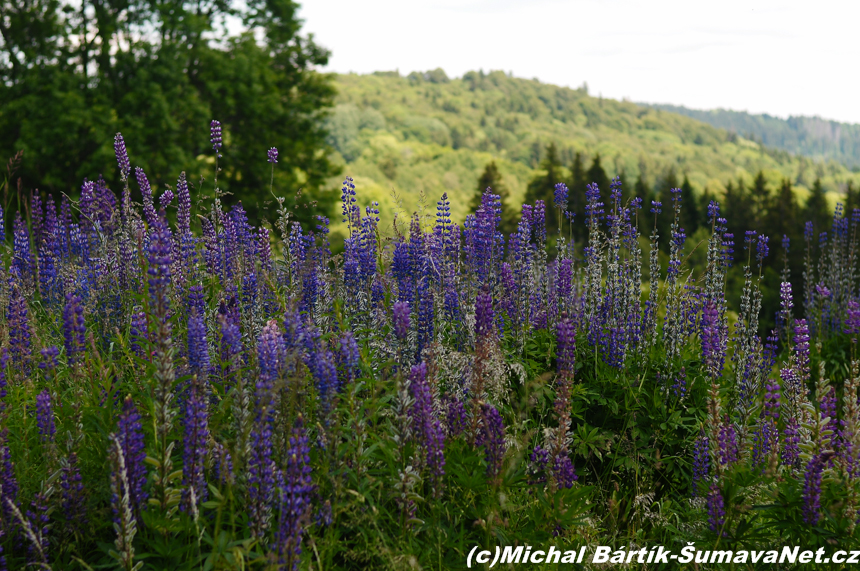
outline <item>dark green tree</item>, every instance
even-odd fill
[[[846,186],[845,209],[846,216],[848,216],[852,213],[854,209],[860,208],[860,188],[855,188],[853,181],[849,180]]]
[[[495,162],[491,161],[486,166],[478,181],[477,187],[470,206],[470,212],[475,213],[481,205],[482,197],[485,192],[490,189],[492,193],[500,196],[502,203],[502,218],[501,229],[504,233],[508,234],[514,230],[516,225],[515,216],[509,203],[510,195],[508,190],[503,181],[502,176]]]
[[[585,214],[586,198],[585,193],[588,182],[586,172],[584,166],[582,153],[576,152],[573,158],[570,169],[570,177],[567,182],[569,190],[568,210],[575,214],[573,225],[573,236],[575,240],[580,241],[586,237],[587,230],[583,222]]]
[[[756,223],[761,221],[768,206],[770,197],[770,190],[768,189],[766,180],[762,171],[760,170],[755,177],[749,191],[751,201],[754,207],[754,211],[756,218]]]
[[[670,190],[679,187],[679,182],[674,167],[670,166],[657,180],[650,200],[655,200],[662,203],[662,212],[657,218],[657,228],[660,235],[660,248],[668,252],[671,236],[671,226],[674,216]],[[686,207],[682,202],[682,215]]]
[[[802,212],[804,222],[809,221],[813,222],[814,236],[816,237],[822,232],[826,231],[829,227],[832,215],[829,208],[826,197],[820,178],[816,178],[814,182],[808,198]]]
[[[313,70],[327,62],[328,52],[300,33],[299,5],[290,0],[251,0],[239,6],[225,0],[154,2],[150,0],[83,0],[73,6],[58,0],[0,0],[0,60],[9,63],[0,67],[0,155],[9,157],[19,150],[24,151],[23,185],[55,194],[76,191],[85,177],[92,179],[102,174],[114,189],[120,185],[113,150],[114,133],[123,132],[133,167],[141,165],[156,188],[174,183],[183,169],[193,185],[205,176],[204,193],[212,193],[213,154],[209,140],[209,120],[222,121],[224,145],[218,184],[254,215],[269,198],[270,166],[266,160],[266,149],[276,146],[280,152],[276,175],[276,189],[291,196],[301,187],[305,190],[301,203],[323,200],[326,213],[337,191],[319,192],[323,180],[334,172],[326,157],[320,113],[333,102],[334,90],[330,77]],[[248,31],[231,37],[222,24],[227,17],[239,17]],[[312,210],[303,208],[299,214],[309,219]]]
[[[736,186],[730,180],[727,184],[722,209],[722,214],[728,221],[728,227],[734,238],[736,256],[742,249],[746,231],[757,230],[756,221],[755,204],[743,180],[739,178]]]
[[[544,200],[546,205],[547,221],[547,228],[558,228],[558,220],[554,200],[554,193],[555,183],[564,182],[562,174],[562,165],[559,158],[556,145],[552,143],[546,147],[545,157],[541,160],[539,170],[543,171],[530,181],[527,187],[525,198],[525,203],[533,203],[537,200]]]
[[[680,187],[681,191],[681,200],[682,207],[680,219],[682,228],[684,228],[688,236],[692,236],[697,231],[701,224],[701,209],[696,195],[686,174]]]
[[[592,163],[586,174],[587,184],[596,183],[601,191],[602,200],[605,205],[609,205],[610,187],[610,181],[609,177],[601,165],[601,158],[598,152],[593,158]]]

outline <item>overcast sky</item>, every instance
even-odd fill
[[[814,115],[846,122],[860,123],[860,41],[856,32],[860,17],[860,1],[615,0],[300,0],[305,33],[313,32],[318,42],[333,51],[328,71],[365,73],[398,69],[402,74],[442,67],[451,78],[476,69],[512,71],[516,77],[537,78],[543,82],[575,87],[587,82],[591,95],[645,102],[678,104],[700,109],[725,108],[786,117],[790,115]]]

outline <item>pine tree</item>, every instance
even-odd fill
[[[510,233],[515,227],[514,215],[509,203],[510,196],[509,191],[503,181],[502,176],[494,160],[487,164],[478,181],[475,193],[470,206],[470,212],[474,213],[480,208],[484,192],[489,191],[501,197],[502,209],[502,217],[501,230],[505,233]]]
[[[729,230],[734,235],[735,249],[736,253],[741,251],[746,231],[751,230],[757,230],[755,227],[754,204],[743,180],[739,178],[736,187],[730,180],[726,186],[725,196],[722,209],[724,217],[728,220]]]
[[[846,186],[845,209],[846,216],[850,216],[853,212],[854,209],[860,208],[860,188],[855,188],[853,181],[849,180]]]
[[[685,174],[683,182],[681,186],[681,203],[682,207],[680,219],[682,228],[684,228],[688,236],[692,236],[697,230],[701,224],[700,218],[701,210],[698,201],[691,184],[686,174]]]
[[[558,226],[557,211],[554,205],[554,188],[556,183],[563,182],[562,171],[562,165],[559,159],[556,145],[552,143],[546,147],[546,153],[540,164],[540,169],[545,173],[537,175],[528,185],[525,197],[525,202],[530,204],[537,200],[544,200],[546,205],[547,227],[554,228]]]
[[[814,235],[816,237],[827,229],[831,218],[831,214],[820,178],[816,178],[813,185],[803,210],[803,217],[804,221],[813,221]]]
[[[590,183],[596,183],[601,191],[601,195],[604,205],[609,205],[610,187],[609,189],[610,180],[607,174],[601,164],[600,154],[598,152],[593,158],[592,164],[586,174],[586,180]]]
[[[573,226],[573,234],[574,240],[580,242],[587,236],[587,229],[584,223],[586,200],[586,187],[588,183],[584,166],[582,153],[576,151],[570,168],[571,174],[568,184],[569,190],[568,210],[574,212],[575,216]]]

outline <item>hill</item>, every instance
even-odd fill
[[[462,222],[481,173],[488,162],[495,159],[511,195],[510,202],[517,209],[528,183],[536,174],[547,143],[556,142],[564,165],[570,165],[576,152],[586,154],[586,167],[598,152],[609,176],[623,173],[630,184],[641,174],[648,185],[658,185],[672,170],[680,177],[687,175],[695,191],[722,195],[725,183],[742,178],[749,184],[757,172],[763,171],[771,189],[788,177],[802,200],[815,179],[820,178],[833,203],[848,181],[860,182],[860,176],[834,160],[813,160],[761,144],[688,117],[656,108],[591,96],[583,89],[572,89],[511,77],[500,71],[466,73],[462,78],[450,79],[440,70],[403,76],[395,72],[378,72],[368,75],[346,74],[336,76],[337,102],[327,121],[329,138],[344,173],[355,178],[357,189],[365,201],[376,200],[385,215],[401,209],[406,215],[434,205],[443,192],[449,193],[453,218]]]
[[[722,109],[712,110],[699,110],[667,104],[655,104],[647,106],[687,116],[719,128],[734,132],[759,141],[765,145],[786,150],[794,154],[815,158],[832,159],[844,164],[856,171],[860,171],[860,125],[836,122],[818,117],[792,116],[787,119],[783,119],[765,114],[752,114]]]

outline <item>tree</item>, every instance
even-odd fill
[[[610,187],[610,180],[607,174],[601,164],[601,159],[598,152],[593,158],[592,164],[586,174],[586,179],[588,183],[596,183],[601,191],[601,195],[604,205],[609,205]]]
[[[582,153],[576,151],[570,169],[570,177],[567,182],[569,189],[568,206],[568,210],[576,214],[573,223],[573,235],[575,240],[579,241],[585,238],[587,234],[587,229],[583,223],[585,214],[586,198],[585,192],[588,182],[584,166]]]
[[[0,0],[0,60],[10,63],[0,67],[0,155],[11,156],[17,149],[24,149],[23,184],[55,194],[75,191],[86,177],[92,180],[101,174],[116,189],[120,183],[113,151],[114,133],[122,131],[133,166],[142,166],[155,187],[173,183],[181,171],[187,171],[189,183],[205,178],[204,192],[212,193],[213,153],[209,140],[209,120],[217,119],[222,122],[224,143],[218,185],[241,200],[252,215],[258,213],[267,199],[271,167],[266,160],[266,149],[275,146],[280,152],[276,173],[276,187],[289,194],[304,186],[306,203],[316,198],[331,203],[336,193],[318,193],[323,180],[335,172],[326,157],[320,113],[334,101],[332,79],[313,70],[328,61],[328,52],[300,33],[297,4],[290,0],[250,0],[236,8],[227,0],[152,2],[148,0],[83,0],[73,7],[57,0]],[[248,31],[230,37],[221,23],[229,16],[240,18]],[[310,209],[300,213],[310,219]]]
[[[739,177],[736,187],[730,180],[727,184],[722,209],[723,215],[728,221],[729,231],[733,234],[736,254],[741,251],[746,231],[755,229],[755,221],[754,202],[743,181]]]
[[[562,166],[558,157],[556,145],[552,143],[546,147],[546,153],[540,164],[540,170],[544,172],[538,175],[530,181],[527,187],[525,198],[525,203],[532,203],[537,200],[544,200],[546,206],[547,228],[558,228],[558,219],[554,201],[554,192],[555,184],[563,182],[562,171]]]
[[[491,161],[486,166],[482,174],[479,178],[475,193],[470,206],[470,211],[475,212],[480,208],[483,194],[488,190],[501,197],[502,211],[502,215],[501,230],[507,234],[513,231],[516,225],[514,214],[508,202],[510,197],[509,192],[503,181],[502,176],[495,162]]]
[[[850,216],[854,210],[860,208],[860,188],[855,188],[853,181],[849,180],[846,186],[845,209],[846,216]]]
[[[812,221],[813,225],[814,237],[816,237],[822,232],[826,231],[830,222],[831,214],[820,178],[816,178],[813,185],[803,210],[803,221]]]
[[[691,184],[686,174],[685,174],[681,188],[681,200],[682,208],[680,218],[682,228],[684,228],[688,236],[692,236],[697,230],[701,224],[701,209]]]

